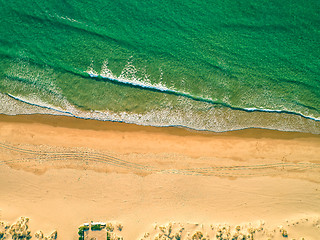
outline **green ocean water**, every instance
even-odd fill
[[[0,0],[1,23],[0,28],[0,111],[6,114],[29,114],[40,112],[40,108],[54,113],[94,119],[129,122],[138,124],[160,126],[177,125],[201,130],[224,131],[253,127],[305,132],[320,133],[320,0],[303,1],[293,0],[274,1],[248,0],[237,2],[228,0],[222,1],[138,1],[134,0],[120,1],[99,0],[95,1],[66,0],[62,1],[16,0],[6,1]],[[23,102],[36,108],[15,107]]]

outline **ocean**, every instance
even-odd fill
[[[20,114],[53,114],[107,121],[115,121],[156,126],[180,126],[192,129],[219,132],[250,128],[263,128],[320,134],[320,0],[303,1],[295,0],[253,0],[233,1],[229,0],[203,1],[187,0],[161,1],[130,0],[124,1],[92,0],[31,0],[0,0],[1,21],[0,26],[0,113],[13,115]]]

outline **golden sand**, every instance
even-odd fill
[[[320,135],[253,129],[223,133],[198,132],[179,128],[165,128],[145,127],[120,123],[103,122],[54,116],[10,116],[0,115],[0,220],[14,222],[21,216],[30,217],[30,228],[35,232],[41,229],[47,236],[54,230],[58,230],[58,239],[77,239],[77,227],[83,223],[91,221],[120,222],[124,225],[122,236],[126,239],[154,239],[160,232],[155,226],[174,224],[177,229],[183,224],[185,231],[184,240],[199,231],[214,235],[209,226],[229,226],[233,229],[238,225],[246,229],[245,225],[251,224],[258,228],[261,222],[265,222],[265,233],[261,232],[261,239],[282,237],[280,233],[280,225],[288,229],[289,238],[319,239],[320,232],[318,220],[320,215]],[[288,222],[298,222],[295,226]]]

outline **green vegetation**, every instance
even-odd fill
[[[28,223],[29,219],[27,218],[21,217],[15,224],[11,225],[9,229],[9,234],[13,237],[11,238],[15,240],[18,239],[31,239],[31,233],[28,229]]]
[[[118,223],[117,228],[119,231],[122,231],[123,227],[123,225],[119,224]]]
[[[199,240],[203,239],[203,233],[199,231],[197,232],[192,236],[192,240]]]
[[[87,226],[80,226],[78,229],[79,240],[84,240],[84,231],[89,230],[89,227]]]
[[[91,230],[94,230],[92,231],[97,230],[101,230],[102,228],[101,224],[93,224],[95,225],[91,225]]]
[[[288,234],[286,230],[285,229],[281,229],[280,231],[283,237],[288,237]]]
[[[106,230],[112,232],[113,232],[114,228],[114,226],[110,223],[109,222],[106,226]]]

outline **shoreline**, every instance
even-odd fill
[[[158,132],[171,133],[169,134],[181,135],[224,136],[253,137],[257,137],[259,136],[268,138],[283,139],[306,138],[313,137],[320,138],[320,134],[300,132],[290,131],[283,131],[274,129],[258,128],[250,128],[220,132],[216,132],[207,130],[198,130],[182,126],[152,126],[140,125],[133,123],[129,123],[113,121],[104,121],[100,120],[79,118],[71,116],[67,116],[46,114],[26,114],[12,115],[0,114],[0,122],[32,123],[37,123],[57,127],[61,127],[92,130],[104,130],[131,131]]]
[[[56,110],[61,113],[59,115],[54,108],[33,104],[23,100],[18,100],[13,96],[0,93],[0,102],[3,102],[5,106],[0,106],[0,112],[11,116],[42,115],[63,116],[76,118],[82,120],[89,120],[107,122],[125,123],[131,125],[161,127],[165,128],[170,127],[182,128],[189,129],[193,131],[207,131],[215,133],[220,133],[232,131],[239,131],[249,129],[262,129],[286,132],[296,132],[318,134],[320,135],[320,129],[319,120],[315,119],[311,117],[301,116],[289,113],[284,113],[277,111],[273,112],[248,109],[244,112],[240,110],[225,110],[217,109],[199,117],[197,122],[188,120],[179,121],[175,118],[184,118],[179,111],[178,116],[174,113],[158,112],[154,114],[159,115],[160,119],[155,118],[151,112],[140,115],[134,113],[123,116],[113,112],[94,112],[82,110],[79,111],[72,107],[67,111],[61,110]]]
[[[21,216],[30,217],[30,228],[34,231],[41,229],[47,235],[54,230],[58,230],[58,239],[77,239],[76,228],[86,221],[113,221],[122,223],[125,227],[122,236],[126,239],[140,239],[147,230],[153,236],[159,233],[150,231],[155,223],[165,225],[171,222],[202,224],[227,223],[233,225],[263,221],[274,228],[288,220],[319,217],[320,165],[319,153],[320,147],[320,136],[314,134],[258,129],[248,129],[222,133],[200,132],[188,129],[171,127],[150,127],[123,123],[78,119],[62,116],[40,115],[22,115],[16,116],[0,115],[0,183],[0,200],[1,220],[13,222]],[[308,237],[317,236],[319,229],[300,225],[289,229],[289,236]],[[195,224],[186,228],[193,235]]]

